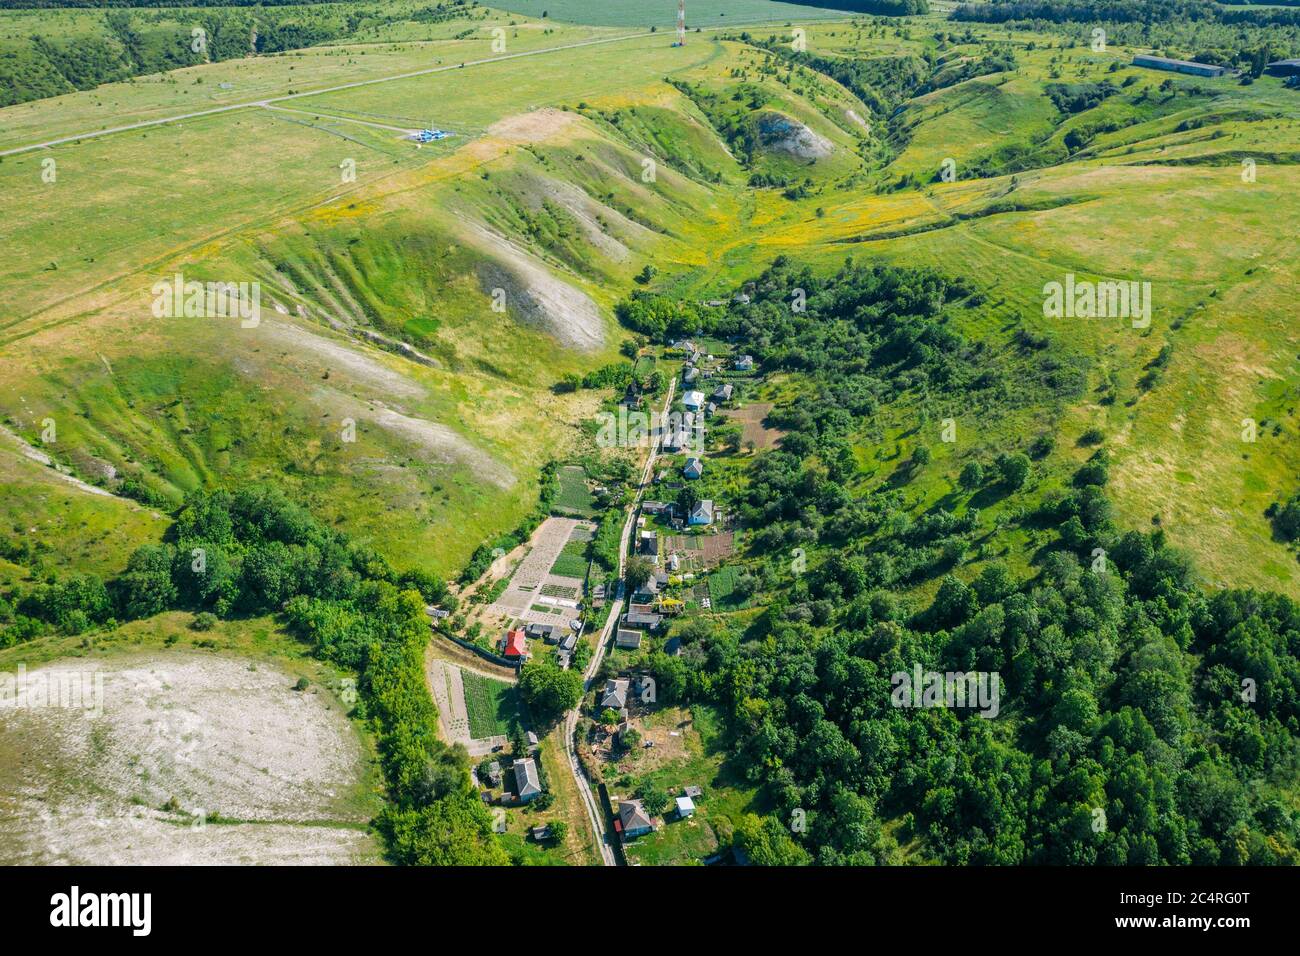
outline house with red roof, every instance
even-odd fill
[[[525,631],[521,629],[513,629],[508,631],[504,642],[503,655],[508,658],[524,659],[528,657]]]

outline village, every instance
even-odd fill
[[[552,847],[563,842],[576,824],[553,811],[557,785],[565,780],[563,729],[532,728],[513,684],[526,664],[538,661],[582,672],[585,691],[572,720],[574,769],[614,861],[635,865],[669,847],[698,861],[719,862],[715,830],[696,815],[708,816],[710,779],[718,771],[704,755],[703,737],[690,711],[660,704],[647,664],[652,655],[680,656],[684,641],[674,633],[674,621],[713,611],[717,599],[724,601],[733,577],[725,563],[737,551],[739,528],[710,487],[710,447],[735,456],[745,444],[770,446],[760,422],[770,403],[745,416],[741,392],[757,380],[753,356],[732,353],[727,343],[679,340],[662,349],[663,361],[676,369],[661,422],[626,517],[618,574],[605,574],[591,556],[600,521],[599,503],[609,488],[572,466],[561,473],[560,501],[524,546],[496,558],[470,612],[455,619],[441,608],[428,608],[432,627],[456,645],[458,659],[431,662],[430,676],[446,737],[465,746],[477,763],[473,776],[485,803],[493,808],[496,832],[516,835],[533,847]],[[651,400],[634,377],[618,404],[635,411]],[[715,427],[727,436],[720,441],[708,434]]]

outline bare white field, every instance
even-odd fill
[[[377,842],[366,830],[367,814],[357,794],[366,773],[364,748],[339,702],[325,689],[293,690],[294,678],[269,662],[178,651],[146,653],[103,661],[67,660],[0,676],[13,682],[0,699],[0,864],[336,864],[380,862]],[[79,706],[67,706],[70,687],[81,691]],[[64,687],[64,706],[48,703]]]

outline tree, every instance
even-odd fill
[[[558,844],[562,844],[566,838],[568,833],[568,824],[562,820],[556,820],[549,823],[550,835],[552,840]]]
[[[964,466],[959,477],[959,482],[962,488],[968,491],[973,491],[979,488],[984,482],[984,473],[983,468],[978,461],[971,461]]]
[[[526,663],[521,671],[518,685],[522,696],[534,718],[544,722],[557,719],[565,712],[576,706],[582,695],[583,683],[581,676],[575,671],[562,669],[550,661]]]
[[[134,552],[128,562],[126,571],[118,581],[118,602],[124,616],[131,619],[146,617],[160,613],[173,605],[178,595],[171,576],[172,560],[172,551],[167,545],[144,545]]]
[[[387,835],[394,861],[400,864],[426,866],[500,866],[509,864],[508,858],[491,833],[491,819],[482,803],[471,793],[461,792],[415,810],[388,810],[380,817],[380,827]]]
[[[807,852],[795,842],[779,821],[772,817],[760,817],[748,813],[743,815],[735,829],[735,845],[745,852],[752,864],[762,866],[786,866],[807,865],[810,861]]]
[[[975,592],[959,579],[952,575],[946,575],[942,581],[930,610],[933,618],[939,626],[948,626],[962,623],[970,617],[977,608],[978,602]]]
[[[654,566],[646,557],[637,555],[629,559],[626,565],[625,574],[625,579],[629,590],[634,592],[644,586],[650,579],[654,572]]]
[[[641,800],[646,811],[653,816],[662,814],[667,808],[670,802],[670,798],[667,792],[647,780],[642,782],[635,791],[637,798]]]
[[[1019,453],[1008,455],[1001,455],[997,461],[997,467],[1001,481],[1012,490],[1017,490],[1024,485],[1028,477],[1030,469],[1030,461],[1026,455]]]

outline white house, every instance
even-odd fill
[[[714,519],[714,509],[712,500],[706,499],[700,501],[691,509],[688,520],[688,524],[694,526],[706,526],[711,524]]]
[[[683,406],[690,411],[698,411],[703,405],[705,401],[705,396],[700,391],[692,390],[685,393],[683,397]]]
[[[695,813],[695,806],[693,800],[689,797],[684,796],[676,798],[676,806],[677,814],[680,819],[685,819],[691,816]]]

